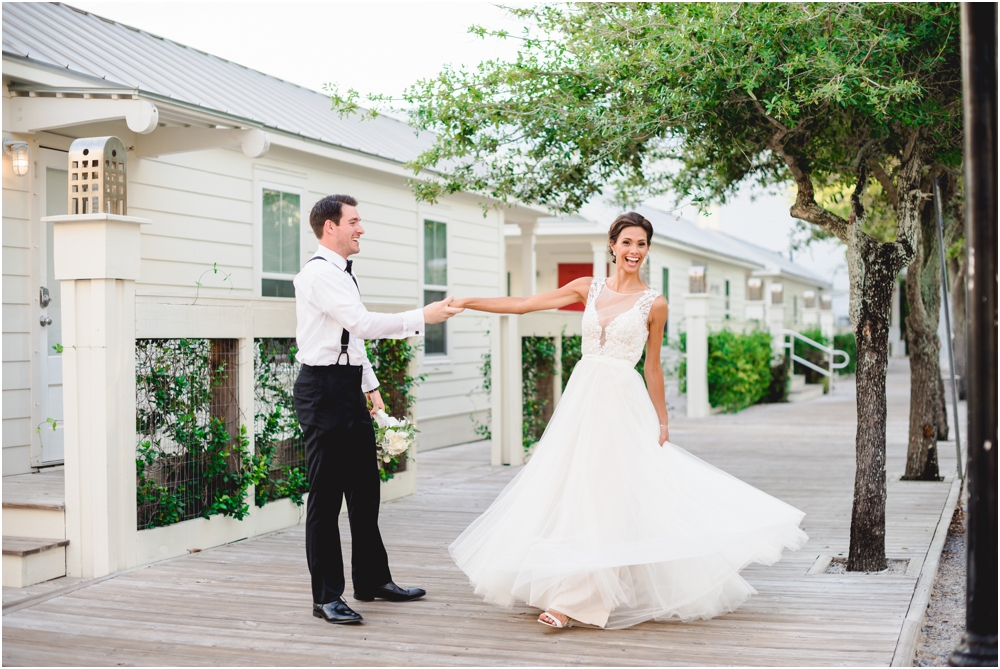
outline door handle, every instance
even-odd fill
[[[46,315],[42,314],[39,319],[40,325],[44,327],[52,324],[52,319]]]

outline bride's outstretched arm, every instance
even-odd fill
[[[520,314],[543,310],[560,308],[574,303],[586,301],[591,282],[589,276],[575,280],[558,289],[526,297],[474,298],[465,298],[453,300],[450,306],[493,313]]]
[[[644,375],[649,395],[658,416],[660,428],[659,445],[669,440],[668,416],[665,401],[664,377],[660,357],[664,328],[667,319],[668,307],[666,299],[661,295],[656,298],[651,308],[649,318],[649,335],[646,347],[646,356],[644,366]]]

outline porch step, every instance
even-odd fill
[[[32,537],[2,536],[3,569],[3,586],[21,588],[64,576],[66,572],[66,546],[70,543],[66,539],[56,540]]]
[[[787,400],[790,403],[800,403],[810,401],[819,397],[823,396],[824,392],[823,386],[819,384],[808,384],[800,389],[790,391]]]
[[[796,392],[805,389],[807,384],[805,374],[792,374],[790,383],[789,392]]]
[[[65,575],[66,537],[64,471],[61,466],[34,473],[4,477],[2,491],[3,550],[3,586],[8,587],[24,587]]]

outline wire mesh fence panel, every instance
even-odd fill
[[[139,529],[163,526],[190,519],[220,514],[242,519],[248,511],[245,495],[252,474],[245,427],[241,425],[238,398],[238,341],[230,339],[138,339],[136,343],[137,520]]]
[[[295,340],[288,338],[264,338],[254,340],[254,372],[255,454],[254,458],[255,504],[260,507],[275,499],[289,498],[297,504],[302,504],[302,497],[308,490],[307,472],[304,438],[295,413],[293,398],[293,386],[301,366],[295,359]]]

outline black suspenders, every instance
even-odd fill
[[[346,358],[346,364],[350,365],[348,350],[348,346],[350,337],[350,333],[346,328],[342,326],[341,346],[341,350],[338,356],[335,364],[340,365],[341,364],[341,358]],[[307,263],[317,259],[322,260],[326,259],[318,255],[311,258]],[[357,280],[351,275],[355,283],[357,288]]]

